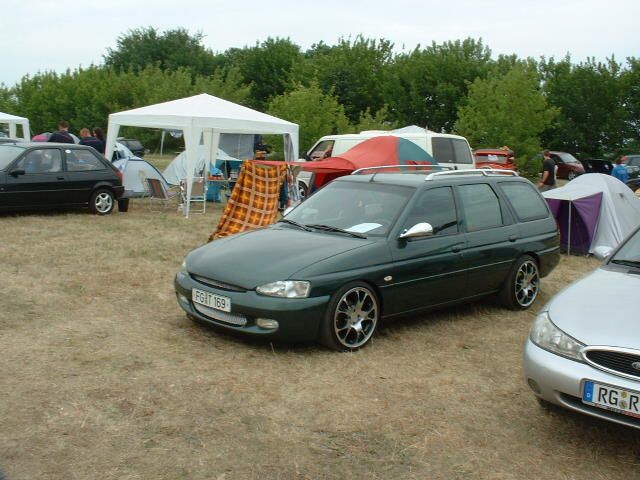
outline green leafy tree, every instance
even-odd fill
[[[628,117],[629,112],[625,108],[621,65],[611,58],[605,62],[596,62],[592,59],[576,65],[572,64],[568,56],[560,61],[551,60],[541,62],[540,70],[543,76],[545,93],[550,103],[560,109],[560,114],[550,129],[544,134],[544,142],[551,148],[567,151],[584,158],[595,157],[612,156],[623,147],[626,138],[630,135]]]
[[[622,144],[620,153],[634,153],[640,151],[640,60],[632,57],[627,59],[627,68],[621,75],[621,85],[623,101],[623,107],[626,113],[626,126],[625,130],[627,134]]]
[[[462,41],[448,42],[440,44],[433,43],[425,48],[418,47],[408,54],[401,54],[396,57],[385,85],[384,101],[391,107],[393,117],[402,125],[412,124],[423,126],[435,131],[452,131],[456,120],[459,107],[466,101],[468,86],[478,78],[484,78],[492,67],[491,52],[481,41],[468,38]]]
[[[369,130],[390,130],[395,128],[398,126],[397,122],[390,119],[388,108],[385,106],[372,115],[368,109],[360,114],[357,123],[353,124],[351,131],[358,132]]]
[[[152,27],[143,27],[130,30],[118,37],[116,49],[108,48],[104,60],[106,66],[121,71],[131,70],[140,71],[149,66],[157,66],[162,70],[174,71],[180,68],[188,69],[194,74],[212,74],[215,63],[215,58],[211,51],[203,46],[202,41],[205,36],[201,33],[190,34],[185,28],[178,28],[161,32],[157,29]]]
[[[328,46],[323,43],[314,45],[311,50],[306,53],[308,59],[306,69],[303,73],[308,75],[306,82],[314,78],[325,93],[335,96],[344,107],[346,115],[354,123],[359,121],[360,115],[364,114],[367,110],[376,112],[384,108],[385,102],[383,91],[386,80],[388,66],[392,60],[392,54],[393,44],[385,39],[373,40],[359,36],[353,41],[346,39],[341,39],[336,46]]]
[[[549,106],[541,90],[538,76],[534,69],[523,63],[516,65],[503,76],[491,75],[485,79],[477,79],[469,88],[468,102],[459,109],[459,116],[455,126],[458,133],[465,136],[475,148],[508,146],[514,149],[520,170],[530,175],[537,173],[540,165],[534,160],[541,148],[540,137],[542,133],[550,124],[557,112],[555,108]]]
[[[312,82],[310,86],[299,85],[292,91],[273,98],[268,107],[269,113],[285,120],[299,124],[300,128],[300,138],[299,143],[301,152],[307,151],[319,137],[330,134],[343,133],[349,130],[350,126],[343,107],[335,97],[325,94],[317,84]]]

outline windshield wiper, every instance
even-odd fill
[[[640,267],[640,261],[619,259],[615,259],[610,261],[612,262],[610,263],[638,268]]]
[[[306,226],[314,229],[332,232],[342,233],[358,238],[366,239],[367,237],[366,235],[358,232],[353,232],[333,226],[320,224],[307,224]]]
[[[312,231],[312,229],[307,227],[307,226],[286,218],[283,218],[278,221],[278,223],[286,223],[294,226],[306,231]]]

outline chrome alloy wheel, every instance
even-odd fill
[[[370,338],[375,330],[378,319],[378,307],[375,299],[372,294],[368,289],[361,287],[354,287],[346,292],[340,299],[337,305],[334,315],[334,328],[337,339],[343,346],[352,349],[357,348],[365,344]]]
[[[97,212],[102,214],[107,213],[113,208],[113,197],[109,193],[105,192],[100,192],[95,198],[94,202],[95,208]]]
[[[528,307],[533,303],[537,296],[539,290],[540,280],[537,266],[535,262],[531,260],[527,260],[521,264],[515,277],[515,297],[518,304],[522,307]]]

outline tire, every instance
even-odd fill
[[[298,188],[300,199],[301,202],[305,200],[307,198],[308,194],[308,189],[307,185],[303,182],[298,182]]]
[[[511,310],[524,310],[530,307],[536,299],[540,289],[540,277],[538,264],[534,258],[529,255],[522,255],[516,262],[509,273],[499,294],[500,303]]]
[[[570,181],[576,178],[576,173],[572,171],[569,171],[567,175],[567,179]]]
[[[380,319],[380,303],[377,295],[369,285],[363,282],[353,282],[342,286],[332,297],[329,303],[321,329],[320,336],[321,343],[331,349],[339,351],[354,351],[360,349],[368,343],[374,334]]]
[[[92,213],[99,215],[104,215],[109,214],[113,211],[115,204],[115,198],[113,192],[107,189],[96,189],[91,196],[89,204],[89,207]]]

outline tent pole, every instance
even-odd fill
[[[163,147],[165,136],[165,131],[163,128],[161,136],[160,154],[161,156],[163,153]]]
[[[570,255],[570,251],[571,231],[571,217],[572,203],[573,202],[569,201],[569,206],[568,225],[568,238],[567,251],[567,255]]]

